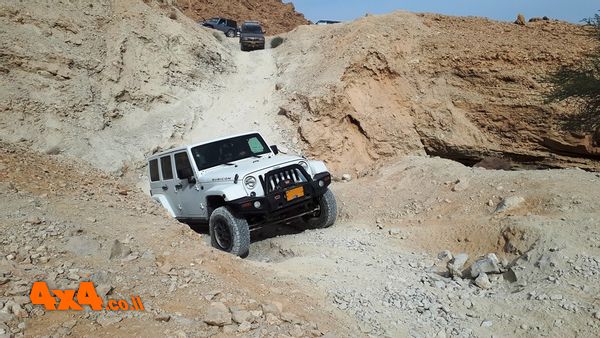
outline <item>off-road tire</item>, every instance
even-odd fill
[[[231,38],[235,37],[236,34],[234,30],[232,29],[228,30],[225,34],[227,37]]]
[[[246,257],[249,253],[250,239],[250,234],[248,222],[244,219],[236,216],[226,207],[219,207],[212,212],[209,221],[209,228],[211,239],[211,245],[220,250],[242,257]],[[229,242],[223,237],[227,237],[227,230],[229,233]]]
[[[320,209],[316,215],[309,215],[302,217],[306,227],[310,229],[327,228],[331,226],[335,223],[337,216],[337,205],[335,197],[332,191],[328,189],[325,193],[321,198],[319,202],[319,209]]]
[[[249,50],[242,44],[241,45],[241,51],[245,52],[245,51]]]

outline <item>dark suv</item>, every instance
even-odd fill
[[[242,24],[240,34],[240,40],[241,50],[244,51],[259,49],[265,49],[265,39],[264,32],[261,26],[258,22],[254,21],[247,21]]]
[[[221,18],[212,18],[208,20],[200,23],[202,26],[222,31],[228,37],[235,37],[238,32],[237,22],[233,20]]]

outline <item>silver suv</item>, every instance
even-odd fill
[[[213,18],[199,23],[202,25],[202,26],[222,31],[227,37],[235,37],[238,33],[238,29],[236,21],[230,19],[220,18]]]
[[[242,24],[240,32],[240,46],[242,51],[249,51],[257,49],[265,49],[265,33],[259,22],[255,21],[247,21]]]
[[[148,158],[148,167],[152,197],[161,204],[174,217],[183,222],[208,222],[212,245],[216,248],[243,257],[249,252],[251,230],[275,224],[300,219],[306,228],[322,228],[332,226],[337,216],[336,198],[328,188],[331,182],[331,176],[323,162],[308,160],[303,157],[280,154],[276,146],[269,147],[261,135],[257,133],[250,133],[172,149]]]

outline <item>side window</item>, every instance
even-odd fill
[[[150,178],[152,182],[155,182],[160,180],[159,173],[158,164],[158,160],[156,159],[149,161],[149,164]]]
[[[254,137],[248,139],[248,144],[249,146],[251,151],[256,154],[259,153],[261,153],[265,151],[264,147],[258,138]]]
[[[182,152],[182,153],[175,154],[175,164],[177,176],[180,179],[185,179],[189,178],[193,176],[193,172],[188,156],[186,152]]]
[[[161,158],[162,179],[165,180],[169,180],[173,179],[173,173],[171,161],[171,157],[169,156],[165,156]]]
[[[224,19],[220,19],[218,24],[223,25],[225,25],[226,21]]]

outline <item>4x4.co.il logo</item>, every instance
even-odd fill
[[[125,311],[129,310],[138,311],[144,311],[144,306],[139,296],[131,296],[131,302],[123,299],[119,300],[108,300],[104,307],[102,298],[98,296],[95,288],[92,282],[81,282],[77,290],[72,289],[64,290],[49,289],[46,282],[39,281],[33,284],[30,296],[31,303],[37,305],[43,305],[46,310],[83,310],[83,305],[87,305],[94,311],[106,310],[117,311]]]

